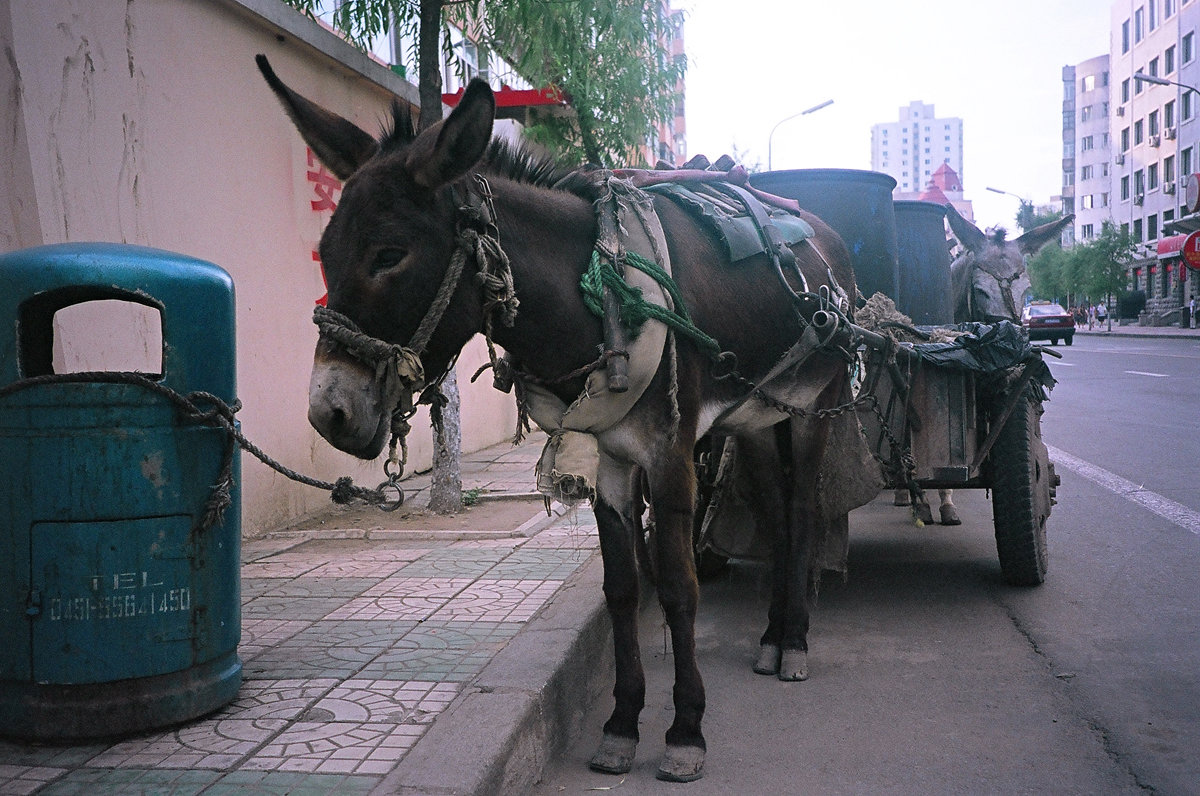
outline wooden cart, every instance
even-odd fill
[[[936,363],[922,355],[929,343],[902,347],[890,363],[882,350],[868,349],[866,372],[880,372],[874,388],[879,410],[859,413],[874,454],[882,461],[889,488],[982,488],[991,490],[997,551],[1003,575],[1011,585],[1037,585],[1044,581],[1047,569],[1046,530],[1058,480],[1041,435],[1044,365],[1038,348],[1020,363],[988,373]]]

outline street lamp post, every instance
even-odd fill
[[[1169,80],[1157,76],[1149,75],[1139,71],[1134,73],[1132,77],[1136,80],[1142,81],[1157,85],[1171,86],[1172,85],[1182,88],[1186,91],[1191,91],[1200,95],[1200,91],[1194,87],[1174,81]]]
[[[825,101],[782,119],[773,126],[768,137],[768,170],[772,170],[772,151],[773,137],[778,127],[786,122],[804,115],[807,115],[833,104],[833,99],[829,99]]]
[[[1032,222],[1033,214],[1033,202],[1017,194],[993,187],[987,186],[986,190],[992,192],[1011,196],[1018,199],[1019,203],[1018,224],[1024,231],[1025,225]]]
[[[1153,75],[1149,75],[1139,71],[1131,75],[1135,79],[1156,85],[1171,86],[1175,86],[1184,90],[1183,98],[1186,98],[1186,93],[1191,92],[1200,97],[1200,90],[1192,86]],[[1111,313],[1110,315],[1109,325],[1111,330]]]

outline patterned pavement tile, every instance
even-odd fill
[[[476,675],[517,632],[522,626],[518,623],[472,622],[439,622],[430,620],[409,631],[393,646],[380,655],[358,673],[358,679],[405,680],[426,680],[446,682],[463,682]]]
[[[390,723],[297,722],[275,737],[241,765],[243,769],[374,775],[382,776],[391,770],[425,732],[425,726]]]
[[[243,618],[241,639],[238,649],[239,655],[243,661],[249,660],[268,648],[273,647],[311,625],[312,621],[283,619],[263,619]]]
[[[274,719],[292,720],[298,718],[313,704],[339,685],[341,681],[331,678],[319,678],[306,680],[252,681],[243,684],[233,702],[220,710],[212,720],[217,722],[227,719],[247,720]]]
[[[346,597],[274,597],[262,596],[251,600],[242,606],[242,615],[244,619],[283,619],[316,621],[323,618],[346,602]]]
[[[594,518],[581,508],[569,513],[557,522],[539,532],[522,547],[554,547],[582,549],[599,547],[599,537]]]
[[[11,741],[0,741],[0,771],[6,770],[10,767],[23,768],[54,768],[69,769],[83,764],[107,747],[106,743],[94,743],[89,745],[63,746],[31,743],[27,744]]]
[[[438,577],[442,578],[461,577],[477,577],[485,573],[508,553],[508,549],[448,547],[430,553],[418,560],[406,565],[397,571],[396,575],[402,577]]]
[[[521,547],[486,573],[487,579],[506,580],[564,580],[590,559],[592,552],[576,549]]]
[[[416,621],[424,620],[473,581],[469,578],[397,577],[383,580],[366,591],[362,597],[351,600],[328,616],[328,620],[387,620],[402,619]]]
[[[261,596],[281,582],[277,579],[263,578],[244,578],[240,579],[240,595],[242,604]]]
[[[277,680],[333,677],[346,680],[417,625],[417,621],[369,621],[341,620],[316,622],[278,645],[266,650],[244,665],[243,672],[246,679]]]
[[[263,559],[280,553],[297,545],[297,540],[282,537],[268,538],[243,539],[241,547],[241,559],[243,563],[247,563]]]
[[[516,544],[518,540],[502,540],[500,547],[490,546],[479,547],[475,545],[474,541],[457,541],[429,551],[420,560],[426,561],[433,560],[468,561],[489,562],[494,563],[504,558],[510,551],[511,546],[509,542]]]
[[[356,538],[354,539],[313,539],[303,542],[292,549],[274,556],[270,560],[299,562],[304,561],[312,561],[327,563],[339,561],[368,560],[380,561],[385,560],[401,561],[414,559],[424,554],[429,548],[428,544],[416,543],[392,543],[384,544],[368,539]]]
[[[285,719],[226,719],[219,718],[199,722],[172,731],[120,742],[89,762],[89,766],[126,769],[210,769],[219,770],[233,767],[244,757],[268,741],[288,725]]]
[[[246,578],[291,578],[300,576],[319,566],[321,562],[311,557],[297,560],[279,560],[281,556],[275,556],[264,560],[243,564],[241,570],[242,576]]]
[[[367,796],[379,782],[379,777],[365,776],[351,776],[335,774],[312,774],[301,772],[263,771],[251,771],[240,770],[230,772],[204,792],[204,796],[301,796]]]
[[[307,575],[282,582],[277,582],[263,595],[269,597],[357,597],[380,580],[379,578],[363,577],[324,577]]]
[[[532,617],[562,584],[562,580],[490,580],[480,579],[470,585],[434,613],[430,619],[447,621],[524,622]]]
[[[599,550],[599,540],[597,536],[589,536],[579,535],[559,537],[545,537],[541,533],[527,542],[523,547],[527,549],[556,549]]]
[[[416,560],[427,553],[428,549],[403,551],[406,555],[401,556],[386,550],[380,553],[365,553],[349,558],[340,558],[328,561],[308,573],[308,577],[348,577],[383,578],[392,575],[406,564]]]
[[[82,768],[71,772],[39,792],[39,796],[94,796],[98,794],[161,794],[165,796],[189,796],[200,793],[220,777],[222,773],[214,771],[164,770],[111,769]]]
[[[525,540],[517,538],[489,538],[487,539],[463,540],[454,542],[452,547],[459,550],[472,549],[493,549],[497,550],[502,549],[513,550],[522,544]]]
[[[23,796],[31,793],[44,786],[49,782],[68,773],[68,769],[36,766],[21,766],[0,764],[0,793],[4,796]]]
[[[356,679],[341,683],[319,701],[301,718],[305,721],[333,721],[340,722],[429,724],[459,693],[459,684],[424,681],[363,680]]]

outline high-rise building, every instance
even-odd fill
[[[1063,69],[1063,130],[1062,211],[1077,215],[1072,227],[1063,237],[1063,243],[1069,245],[1077,241],[1086,242],[1100,233],[1103,222],[1111,218],[1112,182],[1114,163],[1112,155],[1110,124],[1109,56],[1105,54]]]
[[[1180,233],[1200,228],[1200,215],[1185,200],[1187,180],[1200,169],[1200,68],[1197,47],[1200,42],[1200,3],[1196,0],[1118,0],[1111,5],[1110,98],[1110,130],[1112,157],[1110,204],[1112,222],[1128,230],[1144,256],[1129,269],[1127,288],[1146,291],[1148,311],[1158,314],[1179,307],[1191,293],[1199,293],[1200,274],[1182,266]],[[1084,196],[1079,185],[1082,162],[1076,171],[1076,209]],[[1136,74],[1148,75],[1151,80],[1137,79]]]
[[[915,101],[899,109],[899,121],[874,124],[871,131],[871,169],[888,174],[898,181],[894,196],[898,199],[917,199],[941,166],[947,163],[959,178],[963,178],[963,121],[958,117],[937,118],[932,104]]]

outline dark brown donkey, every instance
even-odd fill
[[[345,182],[342,197],[319,245],[328,284],[328,308],[345,335],[323,324],[311,379],[310,422],[335,447],[366,459],[378,457],[389,435],[393,413],[411,405],[413,389],[437,382],[469,339],[482,330],[503,347],[519,378],[543,384],[567,405],[582,393],[585,377],[561,378],[596,361],[605,344],[602,320],[585,305],[580,283],[597,247],[598,224],[593,191],[563,188],[566,171],[490,142],[495,105],[486,83],[473,81],[448,119],[414,137],[403,113],[380,141],[287,89],[259,55],[259,66],[305,140],[325,165]],[[696,490],[692,451],[699,436],[714,429],[729,434],[766,429],[790,417],[787,410],[748,395],[805,331],[839,327],[841,317],[817,291],[836,282],[852,297],[855,289],[848,255],[839,237],[815,217],[805,216],[816,234],[792,248],[805,284],[792,272],[793,295],[764,254],[732,265],[720,241],[666,198],[654,198],[680,299],[693,324],[720,344],[722,379],[715,377],[714,357],[690,336],[676,334],[652,363],[650,385],[624,416],[598,432],[599,464],[593,503],[604,566],[604,592],[613,623],[616,665],[615,707],[591,767],[620,774],[632,767],[645,688],[637,637],[639,586],[636,539],[642,531],[638,496],[644,472],[657,529],[654,538],[658,596],[670,628],[675,662],[674,715],[658,776],[686,782],[700,777],[706,743],[700,729],[706,699],[693,645],[698,589],[691,540]],[[845,359],[823,347],[800,362],[787,383],[761,386],[763,394],[806,412],[835,404],[849,373]],[[780,534],[806,539],[816,472],[804,463],[819,460],[825,438],[806,421],[794,438],[796,513]],[[790,567],[802,580],[779,585],[767,640],[779,650],[804,649],[804,564]],[[488,285],[497,273],[476,279],[474,253],[486,251],[480,262],[509,262],[519,310],[507,320],[496,316]],[[401,353],[382,368],[354,339]]]

